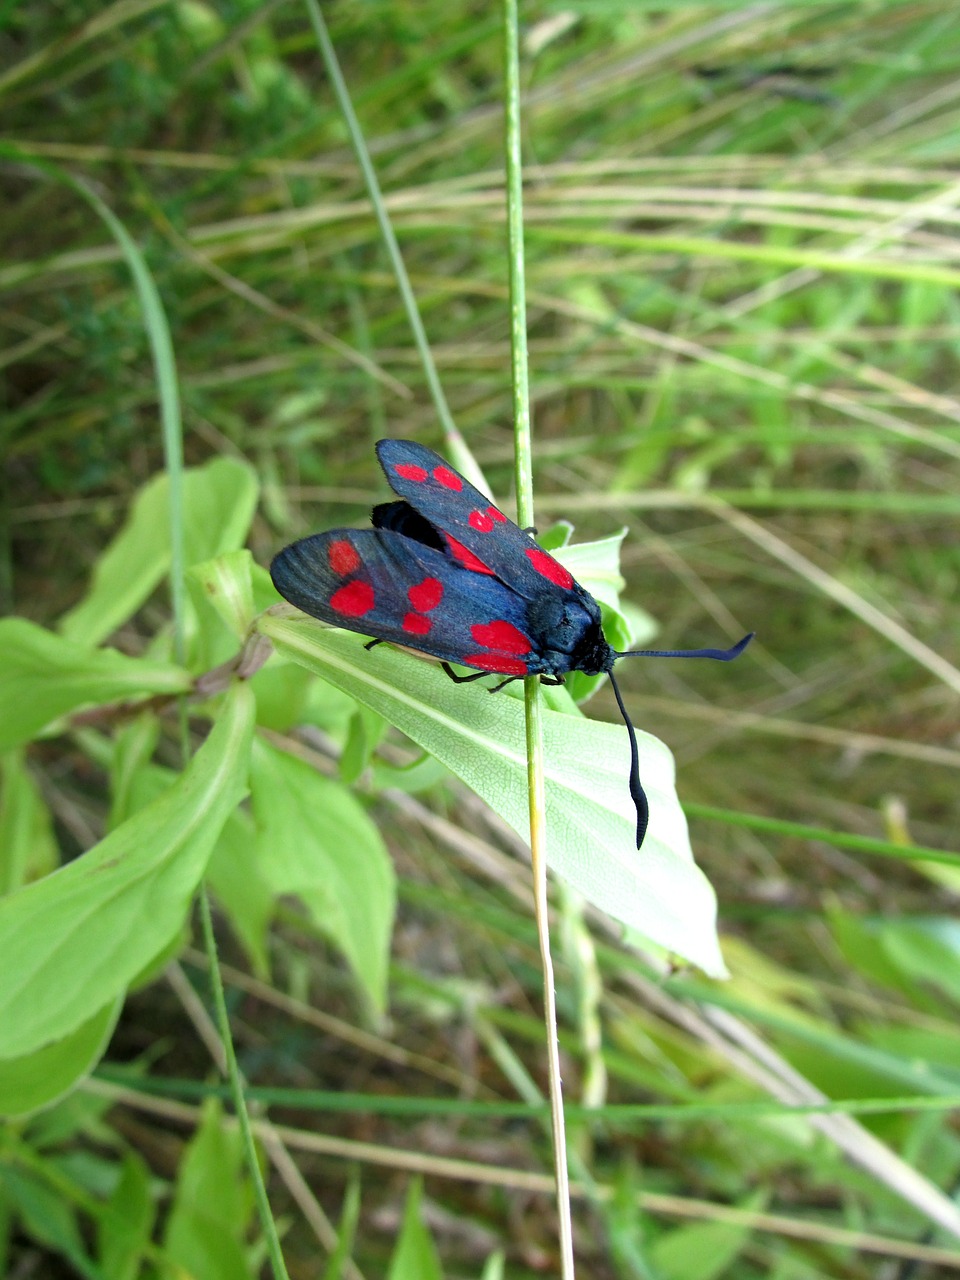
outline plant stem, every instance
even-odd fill
[[[244,1094],[244,1083],[239,1071],[232,1039],[206,885],[202,883],[199,898],[202,929],[218,1028],[225,1061],[226,1072],[231,1086],[234,1104],[244,1144],[246,1161],[252,1182],[262,1228],[264,1232],[274,1280],[289,1280],[276,1227],[259,1164],[251,1124]]]
[[[562,1275],[564,1280],[574,1279],[574,1256],[553,967],[550,945],[546,858],[545,792],[540,692],[538,677],[528,677],[524,682],[526,721],[527,768],[535,913],[542,964],[548,1070]],[[533,526],[531,422],[530,417],[526,325],[518,40],[518,18],[516,0],[504,0],[505,44],[505,85],[508,253],[511,321],[511,349],[518,523],[523,527]]]

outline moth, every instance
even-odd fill
[[[371,644],[389,641],[437,658],[452,679],[464,683],[492,674],[504,677],[494,688],[528,676],[539,676],[545,683],[562,684],[566,673],[607,674],[628,732],[631,756],[629,790],[637,812],[636,840],[639,850],[648,825],[649,805],[640,780],[636,735],[614,675],[614,662],[623,657],[709,658],[729,662],[744,650],[753,632],[729,649],[615,651],[604,637],[599,604],[560,563],[434,451],[410,440],[384,439],[376,444],[377,457],[398,500],[374,506],[369,529],[338,528],[301,539],[277,553],[270,570],[275,587],[288,602],[322,621],[372,637]],[[457,675],[450,663],[475,669],[471,675]]]

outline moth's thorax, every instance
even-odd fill
[[[602,632],[599,608],[593,598],[577,586],[577,593],[547,594],[528,603],[528,618],[529,632],[535,643],[538,660],[531,670],[542,674],[561,675],[574,669],[595,675],[610,668],[613,658],[612,652]]]

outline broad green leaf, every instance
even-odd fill
[[[347,736],[340,758],[340,775],[343,781],[348,784],[354,783],[371,763],[376,749],[383,737],[387,727],[383,719],[366,707],[358,705],[351,719]]]
[[[941,1080],[951,1072],[955,1082],[960,1067],[960,1032],[947,1023],[935,1028],[906,1027],[863,1020],[857,1028],[858,1033],[871,1045],[882,1050],[892,1058],[898,1057],[909,1063],[914,1071],[928,1070]]]
[[[103,1211],[97,1220],[98,1250],[100,1263],[104,1273],[111,1280],[135,1280],[140,1274],[141,1261],[145,1252],[149,1247],[155,1214],[155,1204],[150,1185],[151,1175],[147,1165],[137,1156],[128,1152],[124,1159],[120,1177]]]
[[[716,902],[711,886],[693,862],[686,822],[675,791],[673,759],[666,747],[650,735],[638,732],[641,774],[650,804],[650,824],[642,851],[635,848],[635,812],[628,793],[629,747],[624,727],[543,710],[546,769],[548,862],[587,899],[654,943],[693,962],[713,977],[726,975],[715,932]],[[266,615],[258,625],[284,655],[295,659],[378,712],[450,768],[525,838],[529,838],[524,713],[519,699],[489,693],[473,685],[455,685],[438,667],[382,645],[368,652],[361,636],[324,626],[309,618]]]
[[[255,615],[252,579],[252,558],[249,550],[241,549],[227,552],[192,566],[188,572],[188,579],[214,610],[236,640],[242,642]]]
[[[53,870],[58,861],[58,851],[50,814],[37,786],[25,764],[22,751],[10,751],[0,758],[0,873],[0,896],[17,888],[27,881]]]
[[[97,1064],[108,1044],[121,1008],[121,1000],[115,999],[63,1038],[20,1057],[0,1059],[0,1114],[8,1117],[21,1116],[53,1102],[65,1094]]]
[[[825,908],[825,916],[834,941],[847,963],[858,973],[864,975],[873,983],[905,992],[912,1001],[922,1001],[922,996],[914,981],[889,954],[884,941],[884,933],[888,922],[865,919],[842,909],[836,903],[828,903]]]
[[[351,721],[357,709],[355,698],[326,680],[314,678],[309,680],[306,702],[300,723],[311,725],[328,733],[338,742],[346,741]]]
[[[69,1034],[120,994],[144,967],[163,950],[182,926],[192,897],[222,826],[245,792],[254,703],[250,689],[238,683],[225,698],[218,721],[179,780],[160,798],[124,822],[88,852],[52,874],[0,899],[0,954],[3,958],[3,981],[0,985],[0,1058],[20,1057]]]
[[[714,1280],[723,1274],[748,1243],[752,1234],[751,1226],[719,1222],[703,1222],[677,1227],[656,1241],[649,1252],[657,1273],[664,1280]],[[746,1210],[759,1208],[762,1203],[761,1195],[755,1195],[742,1207]]]
[[[160,693],[173,694],[190,689],[190,676],[177,666],[148,659],[128,657],[114,650],[90,648],[76,644],[23,619],[11,618],[0,621],[0,751],[29,740],[62,716],[83,707]]]
[[[287,732],[293,725],[303,723],[303,713],[311,694],[311,686],[321,683],[301,667],[289,662],[273,661],[264,666],[253,676],[251,683],[257,702],[257,722],[259,726],[281,733]],[[337,690],[329,690],[337,699],[345,704],[350,702]]]
[[[207,880],[248,957],[258,977],[266,978],[269,972],[269,959],[266,943],[267,929],[275,907],[274,894],[262,871],[251,818],[245,810],[239,809],[229,816],[217,841],[207,869]]]
[[[60,620],[60,631],[68,640],[87,645],[98,644],[138,610],[160,582],[170,567],[169,504],[169,480],[165,474],[153,478],[136,496],[124,526],[96,562],[88,594]],[[185,562],[187,567],[240,547],[244,543],[256,505],[258,488],[255,474],[247,464],[231,458],[218,458],[200,467],[183,472],[183,495]]]
[[[372,762],[372,789],[376,791],[394,789],[413,794],[418,794],[433,788],[449,779],[449,770],[438,760],[428,753],[424,753],[417,760],[405,765],[391,765],[378,758]]]
[[[421,1216],[422,1182],[418,1177],[412,1182],[407,1198],[400,1236],[392,1256],[386,1280],[443,1280],[443,1274],[438,1254],[430,1233]]]
[[[350,791],[341,783],[322,776],[306,762],[258,741],[253,748],[250,780],[252,807],[256,823],[260,873],[268,882],[274,894],[295,894],[304,902],[318,928],[340,947],[379,1010],[385,1005],[388,954],[395,902],[395,874],[379,832]]]
[[[742,1001],[752,1009],[812,1026],[820,1026],[820,1021],[813,1011],[818,1009],[822,1002],[816,981],[801,973],[777,963],[766,949],[755,948],[744,937],[735,936],[725,939],[724,949],[725,959],[732,975],[729,995],[731,999]]]
[[[105,1095],[80,1089],[73,1089],[51,1105],[30,1116],[28,1132],[31,1147],[37,1151],[62,1150],[98,1129],[115,1103]]]
[[[242,808],[236,808],[228,817],[216,841],[206,869],[206,878],[259,976],[266,977],[269,971],[266,943],[267,928],[275,907],[275,896],[260,870],[252,817]],[[156,800],[176,783],[177,775],[173,770],[141,760],[139,766],[126,779],[124,817],[137,812]],[[166,958],[162,950],[150,966],[162,965]],[[144,979],[142,973],[137,979],[138,983]]]
[[[160,724],[156,715],[146,712],[119,727],[114,734],[109,770],[111,805],[108,830],[112,830],[139,808],[134,792],[143,770],[148,768],[159,740]]]
[[[86,1277],[95,1274],[85,1248],[74,1207],[60,1189],[55,1189],[30,1170],[18,1168],[13,1163],[0,1163],[0,1204],[11,1210],[20,1221],[22,1232],[38,1243],[68,1259],[76,1269],[75,1274]]]
[[[251,583],[255,608],[258,613],[276,603],[280,599],[279,594],[274,586],[268,570],[255,562],[251,562]]]
[[[165,1234],[165,1252],[173,1263],[184,1269],[184,1275],[204,1280],[255,1280],[242,1247],[252,1208],[252,1195],[243,1171],[243,1149],[240,1131],[226,1129],[219,1104],[212,1102],[204,1106],[204,1117],[200,1128],[186,1150],[178,1175],[174,1200]]]
[[[931,916],[912,920],[884,921],[878,931],[886,954],[902,972],[919,984],[935,988],[955,1002],[960,1002],[960,926],[952,918]]]

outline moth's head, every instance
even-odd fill
[[[557,675],[573,670],[582,670],[594,674],[607,669],[612,657],[601,628],[599,609],[594,600],[584,592],[568,591],[546,591],[527,602],[528,631],[543,662],[544,670]]]

